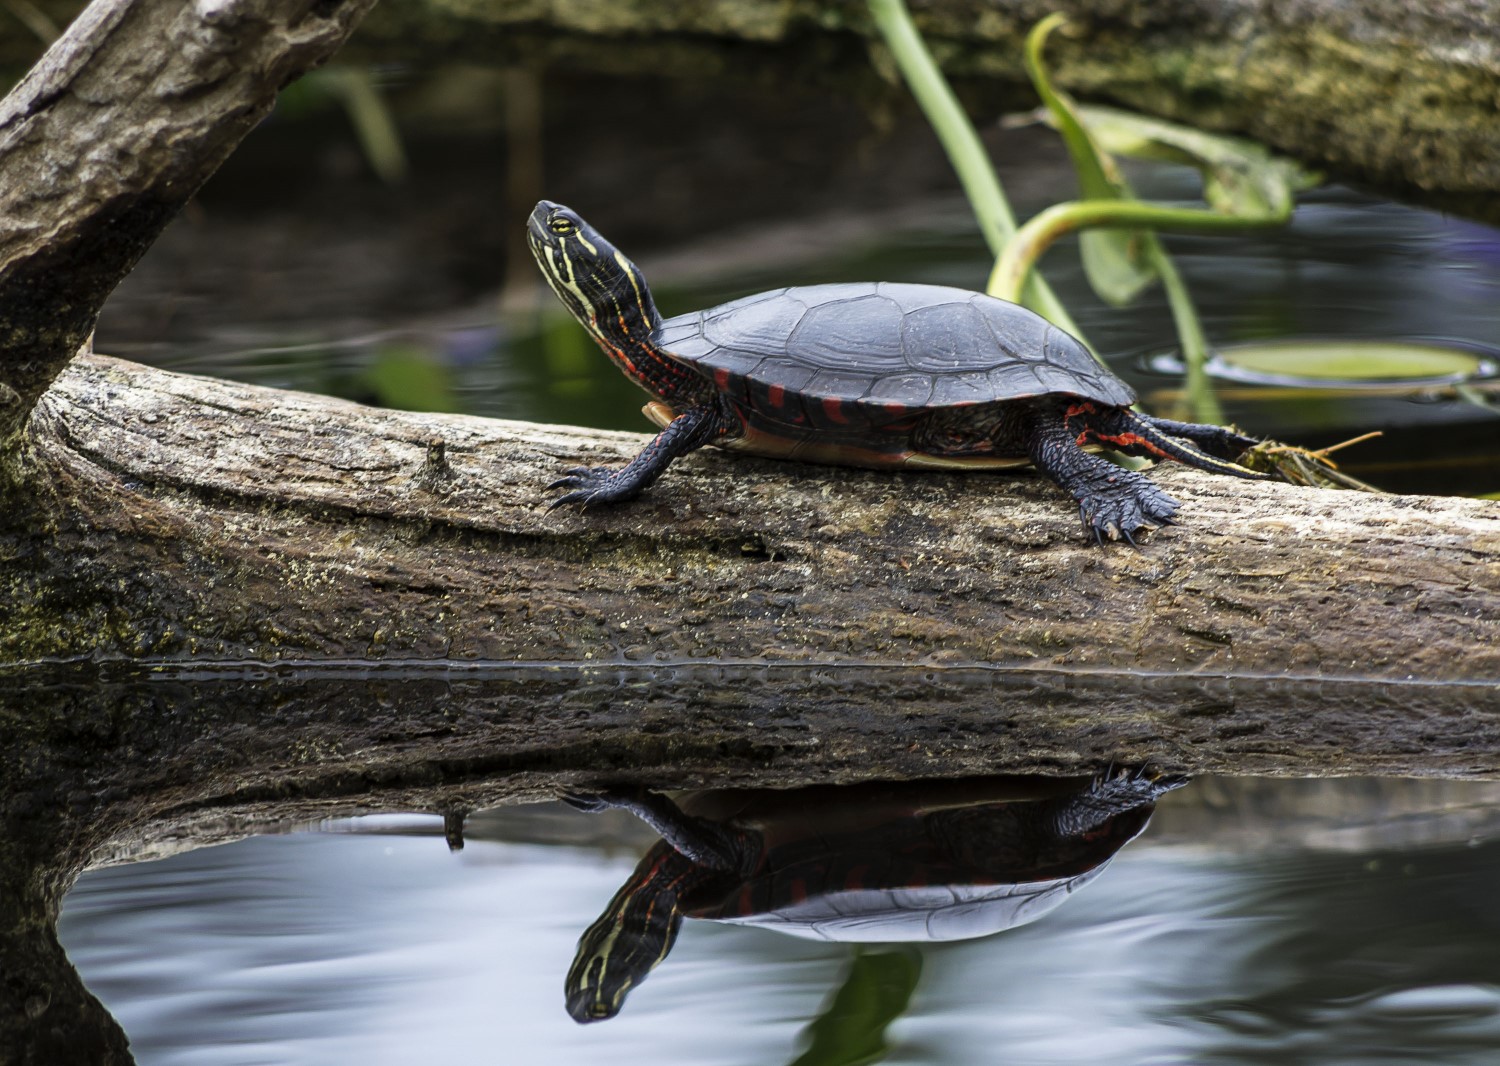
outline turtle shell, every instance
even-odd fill
[[[720,923],[758,926],[803,939],[861,943],[938,942],[979,938],[1035,921],[1060,905],[1073,892],[1095,878],[1109,864],[1107,859],[1094,868],[1072,877],[1011,884],[947,884],[896,888],[840,889],[746,915],[727,911],[694,913],[693,917],[707,917]]]
[[[663,322],[656,339],[664,350],[703,373],[732,398],[760,410],[786,392],[817,403],[924,409],[1066,394],[1114,406],[1128,406],[1136,400],[1131,388],[1100,365],[1077,340],[1023,307],[976,292],[949,287],[872,281],[777,289]]]
[[[732,924],[753,925],[808,939],[862,942],[947,941],[985,936],[1037,920],[1099,874],[1123,846],[1143,831],[1155,806],[1150,801],[1118,812],[1086,834],[1028,837],[1039,805],[1079,789],[1077,782],[1015,778],[982,778],[947,782],[798,789],[784,796],[712,792],[684,798],[684,809],[721,815],[733,810],[733,822],[752,828],[761,848],[753,872],[742,880],[713,878],[685,891],[680,902],[687,916]],[[733,806],[742,794],[752,797],[744,807]]]

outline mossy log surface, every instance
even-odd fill
[[[749,662],[1024,665],[1075,670],[1440,681],[1500,680],[1500,503],[1456,499],[1345,494],[1208,476],[1169,465],[1153,475],[1183,502],[1181,526],[1149,534],[1140,550],[1093,544],[1082,532],[1073,505],[1044,478],[995,474],[880,473],[751,459],[707,449],[680,462],[640,499],[614,509],[547,511],[547,483],[570,465],[622,462],[642,446],[644,435],[376,410],[329,399],[159,372],[104,357],[78,358],[37,407],[27,481],[50,489],[39,516],[11,506],[4,523],[3,599],[18,609],[0,636],[0,663],[85,656],[214,659],[389,659],[636,663]]]

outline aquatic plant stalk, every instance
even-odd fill
[[[1188,232],[1213,232],[1265,227],[1266,219],[1238,217],[1203,209],[1175,207],[1132,200],[1086,200],[1053,205],[1027,221],[1007,244],[991,273],[988,292],[1002,299],[1015,299],[1007,293],[1019,293],[1038,260],[1059,239],[1073,232],[1092,227],[1148,227]]]
[[[867,0],[871,15],[907,84],[943,146],[967,196],[992,255],[1000,256],[1017,230],[1015,218],[980,139],[914,25],[903,0]],[[1060,301],[1041,277],[1034,277],[1014,297],[1082,341],[1080,331]]]
[[[1224,424],[1224,414],[1206,367],[1210,354],[1208,343],[1190,295],[1171,257],[1157,240],[1152,239],[1148,251],[1149,261],[1161,280],[1177,330],[1185,369],[1184,385],[1191,421],[1214,424]]]
[[[367,161],[378,178],[387,185],[399,184],[406,179],[409,168],[401,137],[393,117],[369,71],[364,68],[339,66],[324,69],[319,77],[331,94],[341,102],[353,127]]]
[[[1084,228],[1146,225],[1156,228],[1202,232],[1253,228],[1267,225],[1266,219],[1231,216],[1200,209],[1164,206],[1134,200],[1108,199],[1068,202],[1045,209],[1022,226],[1003,251],[989,279],[987,291],[998,298],[1014,300],[1040,257],[1061,237]],[[1208,345],[1186,287],[1170,257],[1151,234],[1148,263],[1161,278],[1179,335],[1186,372],[1185,387],[1194,421],[1221,423],[1222,413],[1204,367],[1208,357]]]

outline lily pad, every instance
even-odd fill
[[[1500,373],[1500,352],[1467,343],[1426,340],[1281,340],[1234,345],[1217,350],[1205,366],[1209,374],[1222,380],[1294,388],[1338,388],[1343,389],[1451,386],[1491,378]],[[1174,355],[1151,358],[1151,369],[1172,373],[1181,372],[1181,361]]]

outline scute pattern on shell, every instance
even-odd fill
[[[1076,340],[1027,309],[979,293],[942,286],[876,282],[832,284],[775,290],[665,321],[657,337],[662,348],[710,376],[717,370],[797,392],[812,399],[927,407],[988,402],[1063,392],[1114,406],[1129,406],[1136,398],[1129,386],[1100,366]]]

